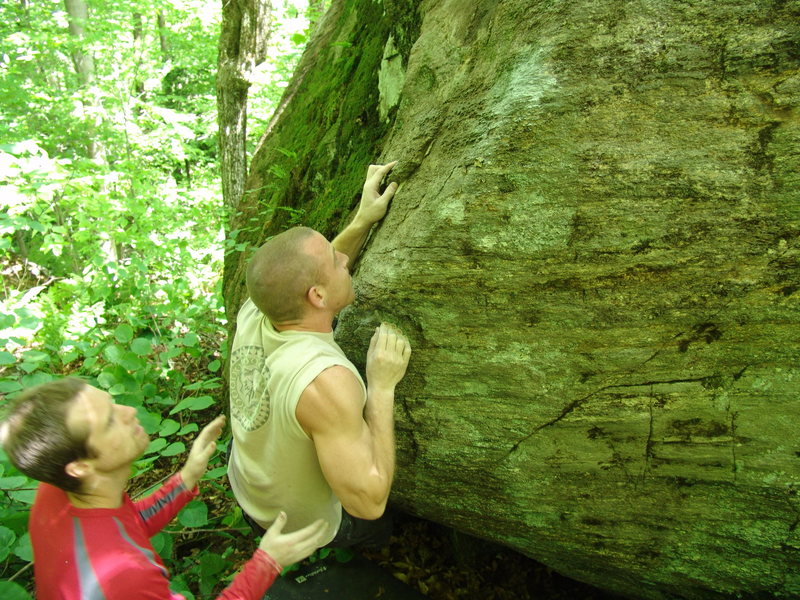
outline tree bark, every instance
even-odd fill
[[[19,12],[18,23],[23,30],[29,23],[29,12],[30,4],[29,0],[19,0]]]
[[[391,501],[404,510],[519,550],[568,576],[635,598],[796,598],[800,593],[800,443],[798,439],[800,241],[800,119],[800,3],[653,0],[576,2],[356,0],[334,3],[316,32],[286,93],[285,101],[254,157],[237,219],[238,241],[255,245],[291,224],[287,206],[306,224],[331,236],[347,222],[369,162],[400,159],[394,178],[401,183],[388,215],[373,233],[354,276],[358,300],[340,315],[336,339],[362,367],[371,331],[381,319],[399,324],[411,338],[414,355],[397,397],[398,468]],[[249,251],[226,259],[225,298],[231,324],[245,294],[243,271]]]
[[[223,201],[231,213],[236,209],[243,192],[247,168],[246,139],[247,99],[253,71],[266,58],[267,44],[270,34],[271,0],[224,0],[222,24],[219,45],[217,83],[217,95],[220,159]]]
[[[85,37],[86,26],[89,21],[89,15],[88,6],[84,0],[64,0],[66,9],[68,16],[68,30],[70,35],[78,42],[71,52],[72,61],[81,86],[88,86],[93,80],[95,71],[94,60],[91,53],[84,51],[80,44]]]
[[[160,51],[161,53],[162,63],[167,63],[171,58],[171,52],[167,36],[167,28],[166,19],[162,10],[157,11],[157,23]]]
[[[135,49],[136,59],[134,80],[132,83],[133,92],[137,99],[142,100],[145,90],[144,81],[139,75],[145,51],[144,21],[142,13],[138,12],[134,12],[132,16],[133,24],[133,38]],[[140,112],[140,108],[137,106],[135,111]]]
[[[93,55],[82,47],[86,33],[86,28],[89,22],[89,9],[85,0],[64,0],[66,10],[68,17],[68,31],[73,40],[73,48],[71,52],[71,56],[80,87],[86,89],[90,88],[95,76],[95,67]],[[104,149],[95,134],[93,121],[95,117],[85,114],[86,110],[82,108],[89,130],[87,135],[86,150],[88,158],[99,163],[105,163]]]

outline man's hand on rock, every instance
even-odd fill
[[[371,226],[383,218],[387,212],[389,203],[397,190],[398,186],[397,182],[390,182],[381,194],[380,187],[384,178],[394,167],[399,161],[393,161],[384,165],[369,165],[366,179],[363,189],[361,201],[355,219]]]

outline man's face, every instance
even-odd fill
[[[349,268],[349,257],[345,254],[336,250],[332,244],[319,233],[310,239],[311,253],[316,256],[319,262],[321,278],[324,282],[320,285],[325,291],[327,307],[336,312],[347,306],[354,301],[355,295]]]
[[[109,472],[128,467],[142,454],[149,444],[149,437],[140,424],[134,408],[122,405],[115,404],[108,393],[87,385],[74,402],[67,419],[67,425],[70,430],[88,432],[87,445],[94,457],[86,460],[99,472]]]

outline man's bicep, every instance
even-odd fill
[[[363,421],[364,396],[360,383],[353,373],[343,366],[333,366],[320,373],[302,392],[296,408],[296,416],[301,427],[313,438],[319,435],[324,435],[332,430],[354,427],[358,421]]]
[[[368,428],[363,418],[363,390],[357,378],[345,367],[332,367],[321,374],[308,386],[301,396],[297,409],[298,421],[314,442],[319,462],[326,479],[336,495],[344,504],[370,470],[372,453]]]

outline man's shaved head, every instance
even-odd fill
[[[320,282],[320,261],[305,250],[307,240],[318,232],[306,227],[294,227],[271,238],[258,249],[248,264],[246,275],[247,290],[252,301],[271,322],[278,324],[296,320],[302,318],[305,308],[305,297],[308,290]]]

